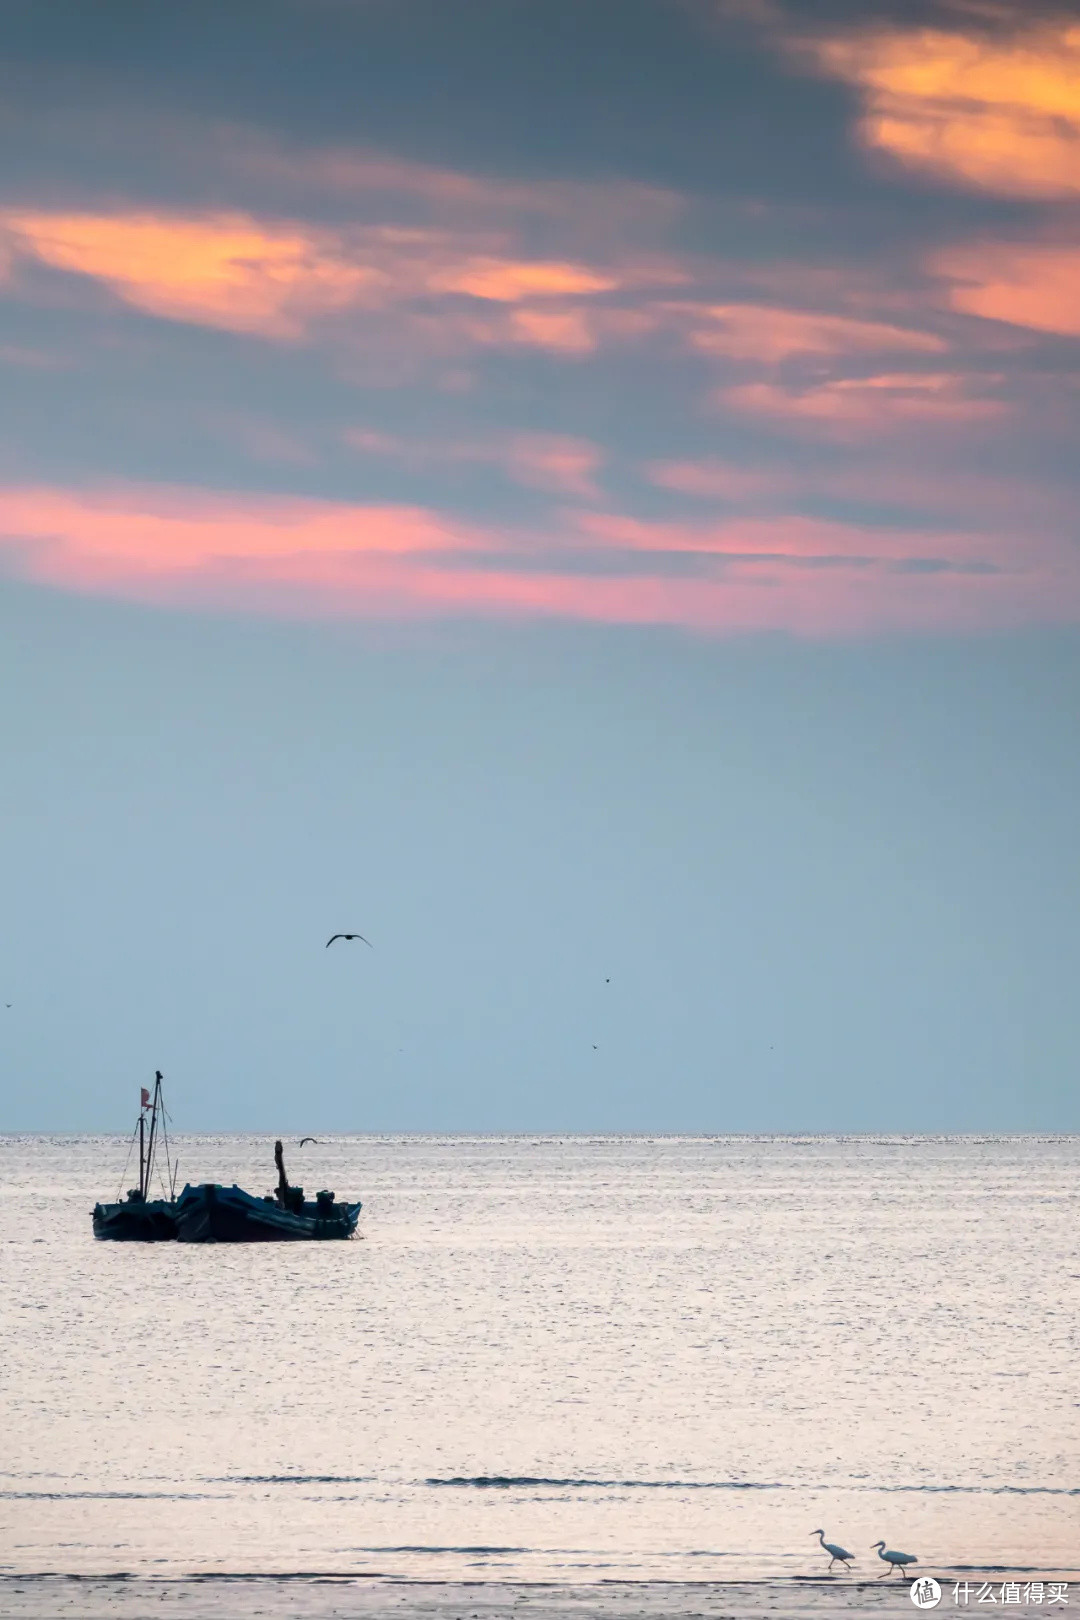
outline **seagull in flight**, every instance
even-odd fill
[[[300,1140],[299,1145],[302,1146],[310,1142],[316,1145],[319,1145],[317,1139],[312,1136],[306,1136]]]
[[[359,939],[373,949],[371,942],[361,935],[357,933],[335,933],[326,943],[326,949],[338,939],[350,941]]]

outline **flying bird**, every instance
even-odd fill
[[[312,1136],[306,1136],[300,1140],[299,1145],[302,1146],[308,1143],[314,1143],[315,1145],[319,1145],[317,1140]]]
[[[882,1575],[891,1574],[894,1568],[902,1574],[906,1565],[918,1562],[917,1556],[886,1549],[885,1541],[878,1541],[871,1550],[877,1551],[879,1558],[890,1567]]]
[[[326,943],[326,948],[333,944],[336,940],[341,939],[348,941],[352,941],[358,939],[367,944],[372,948],[371,943],[364,936],[354,933],[335,933]]]
[[[831,1570],[833,1563],[839,1560],[844,1566],[854,1558],[852,1554],[838,1545],[826,1542],[824,1538],[823,1530],[819,1529],[810,1534],[819,1538],[822,1549],[830,1554],[830,1561],[827,1568]]]

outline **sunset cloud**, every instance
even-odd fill
[[[946,349],[945,341],[936,334],[882,322],[777,305],[719,304],[670,306],[688,320],[690,342],[698,351],[772,364],[801,355],[854,355],[895,351],[935,353]]]
[[[931,268],[954,283],[949,294],[952,307],[965,313],[1040,331],[1080,337],[1080,245],[1028,244],[986,242],[947,250],[934,258]]]
[[[57,587],[255,612],[370,617],[509,614],[679,625],[718,634],[756,626],[809,634],[1060,622],[1076,619],[1070,426],[1077,401],[1068,358],[1080,328],[1080,257],[1072,211],[1076,30],[1045,20],[1022,27],[953,7],[953,29],[867,25],[797,44],[818,70],[855,88],[868,145],[905,165],[893,212],[887,178],[868,208],[865,177],[852,177],[846,96],[807,97],[819,119],[813,165],[775,185],[787,146],[714,181],[688,146],[670,169],[685,191],[642,184],[599,151],[585,181],[544,178],[541,156],[476,174],[361,146],[318,146],[322,126],[258,129],[99,109],[86,171],[55,177],[44,123],[38,165],[0,197],[0,268],[6,328],[0,361],[20,391],[5,420],[7,488],[0,491],[0,553],[8,570]],[[785,118],[791,84],[774,59],[793,9],[778,5],[753,33]],[[946,208],[920,182],[945,180],[1011,199]],[[193,327],[245,341],[192,341]]]
[[[591,501],[600,498],[596,475],[604,459],[602,450],[590,441],[563,434],[539,433],[518,433],[482,438],[425,440],[411,439],[362,428],[349,428],[341,435],[346,443],[362,454],[385,458],[416,469],[477,465],[497,466],[512,483],[563,497]]]
[[[585,312],[568,302],[618,289],[620,274],[568,261],[532,259],[506,254],[471,255],[464,239],[433,230],[377,225],[337,232],[291,222],[267,222],[240,215],[59,214],[8,210],[0,215],[10,254],[101,282],[126,303],[159,317],[284,340],[300,338],[313,321],[354,308],[383,309],[417,300],[454,297],[482,305],[515,306],[502,323],[480,327],[481,340],[579,353],[591,351],[598,340]],[[467,318],[456,329],[468,332]]]
[[[739,503],[776,493],[778,483],[782,488],[785,482],[774,473],[708,458],[700,461],[666,461],[649,464],[645,470],[649,481],[658,487],[702,499]]]
[[[1036,20],[1010,34],[895,28],[865,28],[851,34],[802,44],[821,69],[858,87],[864,107],[858,131],[864,143],[905,165],[977,189],[1004,195],[1048,199],[1080,195],[1080,26],[1070,21]]]
[[[593,244],[620,245],[667,230],[687,205],[677,191],[625,177],[608,176],[602,181],[532,178],[525,180],[465,172],[355,145],[296,147],[272,140],[264,131],[224,124],[213,132],[213,160],[238,182],[270,182],[276,191],[302,200],[315,195],[346,202],[351,209],[373,207],[381,218],[421,207],[427,220],[457,229],[466,226],[519,230],[523,223],[536,221],[559,226],[568,237]],[[189,150],[206,139],[205,130],[185,126],[181,133],[165,125],[160,136],[171,145],[180,137]]]
[[[510,477],[522,485],[567,498],[591,501],[599,498],[600,492],[595,479],[604,457],[598,447],[586,441],[565,435],[545,434],[517,434],[509,442],[505,463]]]
[[[983,422],[1001,416],[1008,408],[1004,401],[990,397],[972,397],[969,379],[949,373],[898,372],[816,382],[805,385],[761,381],[733,386],[716,392],[715,401],[729,410],[872,433],[883,431],[899,424],[922,421],[966,423]],[[983,378],[984,385],[999,379]]]
[[[506,531],[450,520],[425,508],[231,496],[147,486],[91,492],[27,486],[0,491],[0,552],[20,577],[61,587],[164,603],[226,607],[308,617],[553,616],[606,622],[670,624],[716,633],[778,628],[801,634],[861,634],[880,629],[975,628],[1034,622],[1075,622],[1080,616],[1080,562],[1074,549],[1046,537],[1019,548],[1005,536],[879,529],[800,516],[745,517],[698,525],[656,522],[610,513],[568,512],[547,531]]]
[[[263,562],[300,556],[312,558],[380,556],[467,549],[478,543],[468,529],[416,508],[350,505],[293,498],[249,496],[242,500],[212,493],[153,486],[124,486],[96,493],[33,487],[0,489],[0,529],[7,544],[26,543],[46,570],[72,563],[107,577],[177,576],[232,560]]]
[[[297,336],[306,316],[347,306],[378,279],[373,268],[348,262],[310,231],[267,227],[243,216],[227,215],[188,219],[149,215],[42,214],[10,211],[0,216],[0,221],[20,251],[49,266],[99,280],[133,307],[166,318],[279,337]]]
[[[615,277],[595,273],[580,265],[556,262],[502,260],[493,258],[474,259],[458,267],[437,273],[432,279],[432,290],[461,293],[478,299],[509,303],[517,303],[529,298],[546,298],[598,293],[614,290],[619,284]]]

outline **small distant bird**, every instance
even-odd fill
[[[335,933],[326,943],[326,948],[333,944],[336,940],[340,939],[348,941],[352,941],[358,939],[367,944],[372,948],[371,943],[364,936],[354,933]]]
[[[605,983],[610,984],[611,980],[610,977],[606,977],[608,978],[605,978]]]
[[[914,1555],[887,1549],[884,1541],[878,1541],[871,1550],[877,1551],[879,1558],[888,1564],[889,1568],[882,1573],[886,1575],[890,1574],[894,1568],[902,1573],[906,1565],[918,1562],[918,1558]]]
[[[592,1049],[595,1050],[593,1051],[598,1050],[598,1046],[594,1043]]]
[[[317,1140],[312,1136],[306,1136],[301,1139],[299,1145],[302,1146],[308,1143],[314,1143],[315,1145],[319,1145]]]
[[[819,1529],[810,1534],[819,1538],[822,1549],[830,1554],[830,1561],[827,1568],[831,1569],[834,1562],[840,1561],[844,1567],[853,1559],[853,1555],[838,1545],[826,1542],[824,1538],[823,1530]]]

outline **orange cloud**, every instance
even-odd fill
[[[584,353],[596,348],[597,336],[580,304],[569,304],[621,286],[620,275],[567,261],[534,260],[507,254],[470,255],[464,234],[377,224],[336,232],[288,222],[261,222],[244,215],[64,214],[10,210],[0,214],[9,253],[102,282],[126,303],[157,316],[284,340],[300,338],[314,320],[358,308],[379,309],[448,294],[515,308],[494,323],[442,311],[439,318],[460,340]],[[675,272],[661,265],[630,270],[631,279],[656,275],[670,283]]]
[[[1080,245],[1029,245],[992,242],[948,250],[935,258],[932,268],[956,283],[949,294],[953,307],[966,313],[1037,330],[1080,337]]]
[[[909,421],[951,421],[971,423],[1001,416],[1007,408],[1002,400],[969,397],[966,378],[948,373],[886,373],[860,378],[841,378],[807,386],[765,382],[748,383],[719,390],[715,400],[730,410],[839,427],[849,430],[875,432]]]
[[[926,29],[869,28],[847,36],[799,44],[823,70],[859,87],[865,107],[859,130],[864,142],[905,164],[980,189],[1007,195],[1052,199],[1080,195],[1080,27],[1063,20],[1035,24],[1007,36]]]
[[[433,278],[432,290],[462,293],[479,299],[501,302],[516,303],[528,298],[591,294],[613,290],[619,284],[613,277],[597,274],[582,266],[569,263],[482,258],[472,260],[460,267],[441,272]]]
[[[610,514],[569,513],[555,534],[507,536],[418,508],[223,496],[155,488],[123,488],[91,493],[35,487],[0,490],[0,548],[23,577],[61,587],[166,603],[220,606],[295,616],[410,618],[419,615],[559,616],[614,623],[665,624],[718,633],[764,629],[819,635],[934,628],[949,629],[1080,620],[1080,561],[1074,547],[1043,536],[1019,546],[1005,537],[889,531],[797,517],[743,518],[709,526],[650,523]]]
[[[348,262],[314,234],[298,229],[272,229],[238,214],[186,219],[155,215],[44,214],[11,211],[0,219],[20,250],[53,267],[101,280],[130,305],[167,318],[281,337],[297,336],[305,316],[346,306],[378,278],[372,268]]]
[[[877,322],[795,308],[750,304],[668,306],[686,315],[691,322],[690,341],[700,351],[773,364],[797,355],[863,354],[885,351],[940,352],[946,348],[945,341],[933,333]]]

